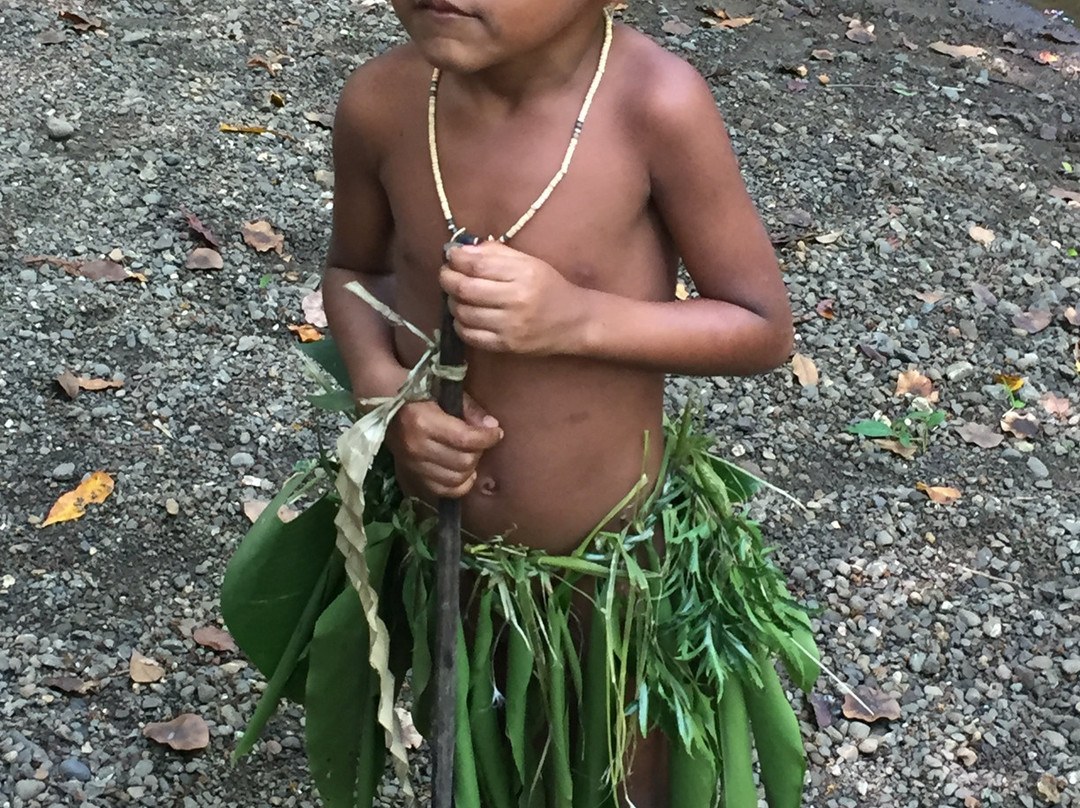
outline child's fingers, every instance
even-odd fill
[[[472,489],[477,476],[475,471],[464,475],[449,472],[436,466],[422,464],[418,471],[429,489],[434,496],[456,499],[465,495]]]
[[[514,261],[522,255],[508,246],[494,242],[485,242],[481,245],[454,247],[447,254],[447,264],[454,270],[470,277],[501,281],[513,280],[515,274]]]
[[[499,423],[497,419],[491,415],[471,396],[467,393],[463,394],[463,410],[464,420],[469,424],[476,427],[493,428],[499,427]]]
[[[455,302],[451,298],[451,309],[456,323],[465,328],[496,331],[506,318],[506,314],[503,309],[482,307]]]
[[[503,436],[503,430],[497,426],[476,426],[459,419],[447,416],[434,425],[428,434],[432,440],[455,450],[478,453],[489,449],[499,442]]]
[[[453,303],[463,302],[469,304],[488,307],[504,307],[512,304],[515,293],[509,281],[469,276],[445,265],[440,271],[440,286],[451,298]]]

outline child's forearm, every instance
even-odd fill
[[[581,356],[619,362],[670,373],[703,376],[726,375],[747,375],[771,370],[786,361],[792,349],[793,331],[789,310],[759,314],[730,302],[702,298],[683,301],[659,302],[635,300],[604,292],[588,291],[583,304],[579,344]]]
[[[329,266],[324,273],[323,285],[324,307],[329,327],[348,371],[354,396],[356,400],[392,395],[397,392],[406,379],[408,372],[398,361],[394,347],[392,326],[361,299],[344,287],[347,283],[357,281],[364,285],[376,298],[393,307],[394,276],[369,274]]]

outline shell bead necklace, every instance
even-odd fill
[[[497,241],[504,243],[515,236],[535,215],[551,195],[567,173],[572,160],[594,97],[605,71],[613,35],[613,23],[611,11],[605,8],[605,33],[597,68],[578,115],[574,123],[570,140],[559,169],[544,189],[528,209]],[[445,190],[439,159],[436,137],[436,118],[437,94],[441,71],[435,67],[431,79],[428,109],[428,138],[432,172],[443,215],[453,240],[458,239],[465,229],[457,224],[452,213]],[[494,236],[489,236],[489,240],[496,240]]]

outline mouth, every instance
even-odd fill
[[[473,17],[474,15],[460,8],[447,0],[418,0],[417,4],[417,8],[423,11],[427,11],[437,15],[464,17]]]

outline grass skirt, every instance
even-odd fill
[[[807,614],[789,595],[782,575],[768,557],[758,526],[743,515],[741,504],[761,482],[707,451],[709,439],[695,433],[686,414],[668,429],[661,481],[652,492],[632,491],[613,513],[637,501],[637,516],[619,533],[597,529],[571,555],[555,556],[502,541],[466,544],[462,568],[470,573],[470,625],[459,629],[455,780],[456,808],[594,808],[618,804],[635,738],[657,730],[669,737],[671,805],[681,808],[748,808],[757,805],[751,747],[756,745],[759,779],[771,808],[795,808],[800,804],[805,763],[798,723],[774,668],[778,658],[796,686],[809,691],[819,671]],[[433,670],[434,522],[400,494],[384,452],[363,483],[363,582],[347,569],[334,522],[342,503],[336,491],[326,492],[292,522],[281,523],[276,511],[337,470],[312,464],[290,481],[245,537],[227,569],[221,603],[228,626],[241,647],[270,682],[234,756],[246,753],[283,695],[305,704],[307,749],[312,773],[327,807],[372,806],[389,748],[402,778],[409,771],[392,702],[409,676],[417,725],[424,729]],[[581,595],[593,602],[587,626],[579,625]],[[662,557],[652,541],[659,529],[666,540]],[[494,658],[506,660],[496,677]]]

